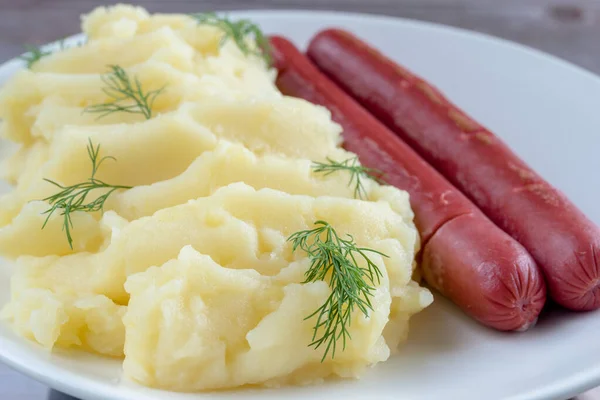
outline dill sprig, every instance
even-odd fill
[[[354,198],[366,199],[367,194],[363,184],[362,178],[369,178],[381,183],[383,174],[381,171],[374,169],[365,167],[359,164],[358,157],[352,157],[339,162],[328,158],[326,163],[320,162],[313,162],[312,167],[313,171],[317,173],[324,173],[325,176],[341,171],[348,171],[350,174],[350,179],[347,186],[354,186]]]
[[[358,247],[350,234],[345,238],[341,237],[329,223],[321,220],[315,222],[316,228],[295,233],[288,238],[292,245],[293,251],[300,249],[306,252],[311,261],[311,265],[305,274],[305,283],[328,279],[331,293],[323,305],[305,319],[317,317],[310,346],[316,349],[324,345],[325,349],[321,362],[323,362],[330,351],[333,360],[340,338],[342,341],[342,352],[345,348],[347,340],[351,338],[349,330],[353,311],[358,308],[366,317],[373,308],[371,302],[375,283],[379,284],[382,273],[374,262],[369,259],[368,253],[372,253],[387,257],[386,255],[376,250]],[[358,265],[361,258],[367,264],[362,267]]]
[[[270,48],[268,40],[258,25],[246,19],[242,19],[234,22],[227,17],[221,17],[213,12],[203,13],[191,14],[192,18],[196,19],[198,24],[214,26],[222,30],[224,34],[219,45],[223,46],[228,39],[232,39],[243,54],[247,56],[254,55],[263,59],[267,65],[271,64]],[[252,37],[256,46],[254,49],[246,40],[248,36]]]
[[[52,54],[52,51],[47,50],[43,50],[42,47],[38,47],[30,45],[25,45],[27,52],[19,57],[21,60],[25,61],[28,69],[32,69],[30,68],[41,59],[46,56]]]
[[[26,45],[24,46],[27,52],[19,57],[21,60],[25,61],[28,69],[31,69],[32,66],[42,58],[54,53],[56,51],[62,51],[69,48],[74,47],[81,47],[87,43],[87,38],[81,41],[76,43],[69,47],[65,43],[66,37],[58,42],[58,47],[55,51],[49,50],[43,50],[42,47],[38,47],[31,45]]]
[[[43,179],[61,189],[57,194],[48,197],[42,200],[49,202],[50,208],[43,213],[48,215],[41,229],[44,229],[50,218],[55,212],[60,210],[60,215],[64,216],[63,226],[69,245],[73,249],[73,241],[71,233],[73,226],[71,216],[72,212],[82,211],[83,212],[92,212],[103,211],[104,204],[109,196],[118,189],[129,189],[129,186],[112,185],[95,178],[99,168],[103,162],[110,159],[116,161],[114,157],[108,156],[99,159],[100,145],[95,146],[89,138],[87,149],[88,155],[92,163],[92,169],[91,176],[87,181],[70,186],[64,186],[50,179]],[[96,189],[106,189],[105,193],[91,201],[86,202],[88,196]]]
[[[156,90],[144,92],[141,83],[137,77],[130,78],[126,71],[121,67],[117,65],[109,65],[110,72],[102,76],[102,80],[106,86],[103,91],[111,100],[102,104],[93,105],[85,108],[85,112],[100,114],[99,119],[115,112],[121,112],[141,114],[147,119],[152,118],[152,108],[156,97],[164,91],[164,86]]]

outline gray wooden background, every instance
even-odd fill
[[[130,0],[129,2],[141,5],[154,12],[191,12],[211,10],[250,9],[302,9],[347,11],[389,15],[430,21],[488,33],[532,46],[566,59],[600,75],[600,0],[199,0]],[[67,0],[0,0],[0,63],[22,53],[24,44],[40,44],[61,38],[79,31],[79,15],[99,5],[113,3],[117,1]],[[68,398],[8,369],[0,364],[0,398],[4,400],[64,400]],[[576,400],[600,400],[600,388],[581,396]]]
[[[351,11],[390,15],[431,21],[484,32],[530,45],[567,59],[600,74],[600,0],[198,0],[130,0],[153,11],[170,12],[188,12],[215,9],[236,9],[285,8]],[[113,3],[117,1],[69,0],[0,0],[0,61],[8,59],[22,52],[22,43],[38,44],[63,37],[78,31],[78,16],[98,5]]]

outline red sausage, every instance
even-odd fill
[[[389,184],[408,191],[415,214],[415,222],[422,236],[421,262],[425,278],[429,284],[462,308],[465,312],[483,324],[501,330],[525,330],[534,324],[545,302],[545,284],[535,262],[522,246],[498,228],[465,197],[394,134],[316,69],[314,65],[287,40],[280,37],[272,37],[271,44],[276,67],[279,71],[277,85],[284,94],[292,95],[326,107],[332,112],[332,118],[344,128],[345,148],[357,154],[364,165],[381,170]]]
[[[466,115],[429,84],[397,64],[349,33],[332,29],[320,33],[311,42],[308,53],[317,66],[391,129],[476,204],[490,219],[524,246],[534,258],[545,275],[550,296],[559,304],[573,310],[591,310],[600,308],[600,230],[566,196],[543,179],[510,150],[499,138]]]

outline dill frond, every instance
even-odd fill
[[[52,54],[52,51],[44,50],[40,47],[29,45],[25,45],[27,52],[20,56],[19,58],[25,62],[28,69],[32,69],[30,68],[41,59],[46,56]]]
[[[386,255],[376,250],[358,247],[350,234],[342,238],[329,223],[320,220],[315,222],[316,228],[295,233],[288,238],[292,245],[293,252],[299,249],[307,253],[311,263],[310,267],[305,274],[305,283],[329,279],[330,295],[322,306],[304,319],[306,320],[316,317],[312,340],[309,346],[317,349],[322,346],[326,346],[321,362],[323,362],[329,353],[333,359],[341,341],[342,352],[345,348],[347,341],[351,339],[349,330],[351,323],[353,310],[357,309],[366,316],[373,310],[371,299],[375,289],[374,285],[379,283],[382,273],[374,262],[368,257],[369,253],[387,257]],[[361,258],[367,264],[363,267],[358,265]]]
[[[252,55],[262,58],[268,66],[271,64],[270,50],[269,41],[258,25],[247,19],[242,19],[234,22],[227,17],[221,17],[213,12],[192,14],[190,16],[196,20],[198,24],[214,26],[222,30],[224,34],[221,40],[221,46],[229,39],[233,40],[236,45],[245,56]],[[255,48],[248,44],[247,37],[251,37],[255,44]]]
[[[354,198],[366,199],[367,194],[362,181],[363,178],[369,178],[381,183],[382,181],[382,172],[375,169],[365,167],[359,164],[358,157],[352,157],[340,162],[327,158],[327,162],[313,162],[312,167],[313,171],[317,173],[322,173],[326,176],[341,171],[346,171],[350,173],[350,179],[347,186],[354,186]]]
[[[73,240],[71,230],[73,226],[71,215],[74,212],[93,212],[102,211],[105,203],[109,196],[117,190],[122,189],[129,189],[129,186],[111,185],[96,178],[97,171],[105,160],[117,160],[112,156],[99,157],[100,149],[100,145],[95,146],[89,138],[87,149],[88,155],[92,163],[91,177],[84,182],[69,186],[64,186],[50,179],[43,179],[46,181],[59,188],[59,192],[42,200],[49,202],[51,207],[43,213],[48,215],[41,229],[45,228],[50,218],[55,212],[59,212],[64,218],[63,225],[63,230],[65,233],[70,247],[73,249]],[[87,202],[87,199],[91,192],[100,189],[105,189],[105,192],[94,200]]]
[[[147,119],[151,118],[153,114],[152,108],[156,97],[164,91],[164,86],[156,90],[145,92],[140,82],[137,77],[130,78],[126,71],[121,67],[117,65],[109,65],[110,72],[102,76],[102,80],[106,86],[102,90],[111,100],[104,103],[90,106],[85,108],[84,112],[100,114],[99,119],[116,112],[121,112],[141,114]]]

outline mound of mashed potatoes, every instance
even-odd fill
[[[365,179],[365,200],[355,199],[348,172],[316,173],[311,163],[354,157],[340,147],[341,131],[326,109],[280,94],[274,84],[275,73],[259,57],[244,55],[231,39],[221,45],[222,31],[182,15],[150,15],[141,8],[121,5],[97,9],[83,18],[82,27],[89,40],[83,45],[59,50],[14,75],[0,91],[1,135],[19,146],[2,165],[2,177],[15,187],[0,199],[0,253],[15,264],[10,300],[0,316],[23,336],[47,348],[68,347],[123,359],[124,375],[144,385],[178,391],[210,390],[249,385],[311,384],[330,376],[357,377],[369,366],[387,360],[407,336],[409,318],[432,302],[431,294],[412,279],[419,242],[406,192]],[[383,274],[372,296],[373,311],[367,316],[355,310],[346,349],[322,360],[325,348],[310,347],[315,319],[304,319],[322,305],[332,291],[326,281],[303,283],[311,262],[306,253],[293,250],[287,238],[296,232],[313,228],[316,220],[325,220],[341,233],[352,235],[357,245],[384,253],[388,258],[373,253],[370,257]],[[89,141],[101,145],[101,156],[113,156],[117,160],[104,162],[96,177],[104,181],[133,188],[112,193],[101,212],[73,212],[72,248],[66,240],[61,213],[54,213],[42,230],[49,204],[42,200],[58,190],[44,178],[69,186],[89,179],[91,164],[86,148]],[[84,111],[85,107],[109,101],[101,78],[109,65],[119,65],[149,90],[166,87],[153,104],[153,117],[119,111],[102,118]]]

